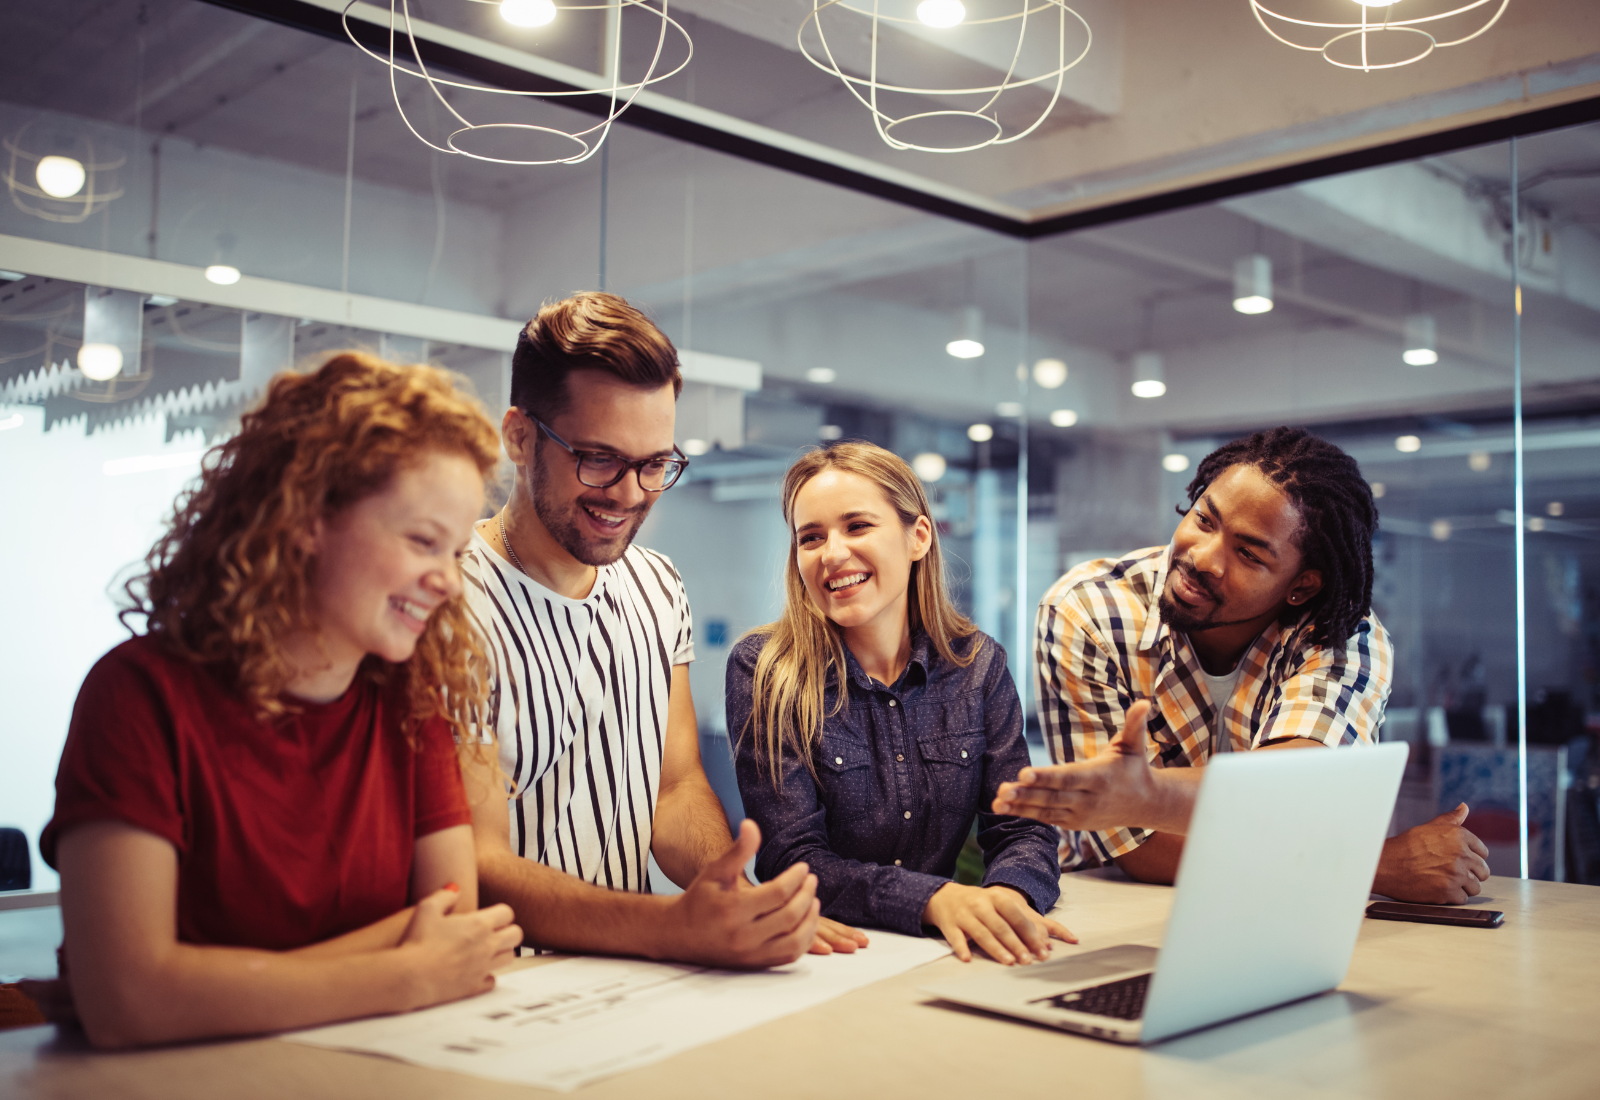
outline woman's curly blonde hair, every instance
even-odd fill
[[[263,718],[272,719],[289,710],[281,694],[298,671],[281,655],[281,642],[294,631],[316,630],[311,595],[314,561],[302,546],[314,522],[384,489],[398,472],[433,452],[465,456],[486,476],[499,459],[498,434],[479,403],[456,390],[447,372],[426,366],[399,366],[356,351],[336,354],[312,373],[284,373],[273,379],[261,404],[243,417],[239,433],[207,452],[198,485],[179,497],[169,526],[145,559],[145,570],[126,583],[127,602],[120,619],[144,617],[146,631],[186,659],[228,667],[237,688]],[[359,673],[381,683],[396,673],[405,676],[410,705],[404,727],[409,737],[421,722],[438,714],[450,722],[459,740],[469,740],[487,692],[487,664],[459,596],[433,612],[411,658],[397,667],[369,655]]]

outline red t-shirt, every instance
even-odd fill
[[[436,717],[417,728],[415,750],[400,729],[407,698],[399,677],[382,689],[361,675],[342,698],[327,704],[300,704],[300,712],[266,723],[211,668],[177,657],[149,637],[121,643],[96,663],[79,691],[58,773],[55,814],[40,839],[41,855],[53,866],[60,836],[82,823],[116,818],[160,836],[179,852],[178,936],[181,941],[283,950],[318,942],[375,922],[407,906],[415,838],[471,821],[449,725]]]

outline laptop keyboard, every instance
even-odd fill
[[[1035,1000],[1033,1004],[1045,1003],[1059,1009],[1129,1020],[1139,1019],[1142,1014],[1151,975],[1146,973],[1132,977]]]

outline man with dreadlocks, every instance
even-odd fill
[[[1082,564],[1060,579],[1041,601],[1034,638],[1040,718],[1055,766],[1023,769],[1017,783],[1001,785],[993,812],[1032,817],[1067,829],[1064,869],[1112,862],[1140,882],[1173,882],[1204,764],[1216,752],[1374,744],[1391,686],[1392,642],[1371,609],[1372,539],[1378,518],[1370,489],[1352,457],[1301,429],[1281,427],[1229,443],[1205,458],[1188,488],[1189,505],[1170,545]],[[1462,805],[1386,842],[1373,891],[1405,901],[1460,904],[1477,892],[1489,873],[1486,847],[1462,826],[1468,807]]]

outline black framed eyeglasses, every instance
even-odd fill
[[[524,410],[525,415],[551,440],[574,456],[577,464],[577,477],[584,485],[595,488],[609,488],[622,480],[630,469],[634,471],[641,489],[647,492],[658,493],[670,488],[675,484],[689,464],[688,458],[674,445],[672,457],[658,457],[632,461],[610,452],[577,450],[541,421]]]

